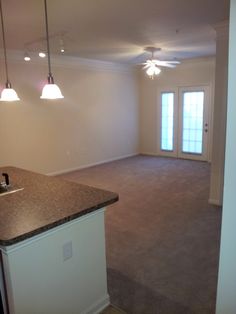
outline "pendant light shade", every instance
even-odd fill
[[[49,36],[48,25],[47,6],[47,0],[44,0],[45,17],[46,33],[47,47],[48,67],[49,73],[48,78],[48,82],[44,87],[42,91],[41,99],[59,99],[64,98],[64,97],[61,92],[59,87],[55,84],[54,83],[54,79],[51,72],[51,64],[50,55]]]
[[[59,87],[53,82],[53,77],[48,77],[48,84],[45,85],[42,91],[41,99],[57,99],[64,98],[64,97],[61,92]]]
[[[2,90],[1,95],[0,101],[16,101],[20,100],[15,90],[13,88],[12,90],[11,84],[8,77],[8,70],[7,59],[6,48],[5,33],[3,16],[2,1],[3,0],[0,0],[0,11],[1,17],[2,35],[3,41],[4,55],[5,63],[6,81],[6,87]]]
[[[10,83],[7,83],[5,88],[2,90],[1,95],[0,101],[16,101],[20,100],[15,90],[11,88],[11,87]]]

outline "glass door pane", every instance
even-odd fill
[[[174,139],[174,93],[172,92],[165,92],[161,94],[161,150],[169,151],[173,151],[174,142],[173,137]]]
[[[204,104],[204,91],[192,91],[190,92],[183,92],[183,113],[182,144],[182,153],[199,154],[203,154],[203,126]]]

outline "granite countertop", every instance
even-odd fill
[[[84,185],[62,180],[62,179],[39,174],[13,167],[4,167],[0,169],[0,173],[7,172],[10,178],[10,184],[15,187],[24,189],[11,194],[1,195],[0,198],[0,245],[5,246],[12,245],[60,225],[66,222],[87,214],[92,212],[98,209],[118,201],[118,194]]]

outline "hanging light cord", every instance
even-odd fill
[[[2,0],[0,0],[0,7],[1,19],[2,33],[3,43],[4,53],[5,63],[6,79],[7,79],[6,83],[6,87],[10,87],[10,84],[8,76],[8,72],[7,59],[6,48],[5,33],[3,17],[2,2]]]
[[[49,39],[48,22],[47,6],[47,2],[48,1],[44,0],[45,14],[45,18],[46,32],[47,46],[48,62],[49,75],[48,78],[48,83],[54,83],[53,81],[53,77],[51,71],[51,67],[50,52]]]

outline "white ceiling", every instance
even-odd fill
[[[49,31],[52,36],[59,33],[65,33],[66,55],[102,60],[126,63],[138,63],[143,61],[150,55],[143,50],[148,46],[162,47],[162,51],[157,52],[156,56],[162,59],[182,59],[213,55],[215,51],[215,33],[212,25],[228,19],[229,9],[229,0],[97,0],[48,0]],[[24,43],[36,41],[45,35],[44,12],[43,0],[2,0],[4,12],[7,44],[7,49],[18,50],[24,50]],[[59,46],[59,37],[51,38],[52,53],[56,53]],[[39,48],[40,44],[36,43],[29,47],[34,51]]]

